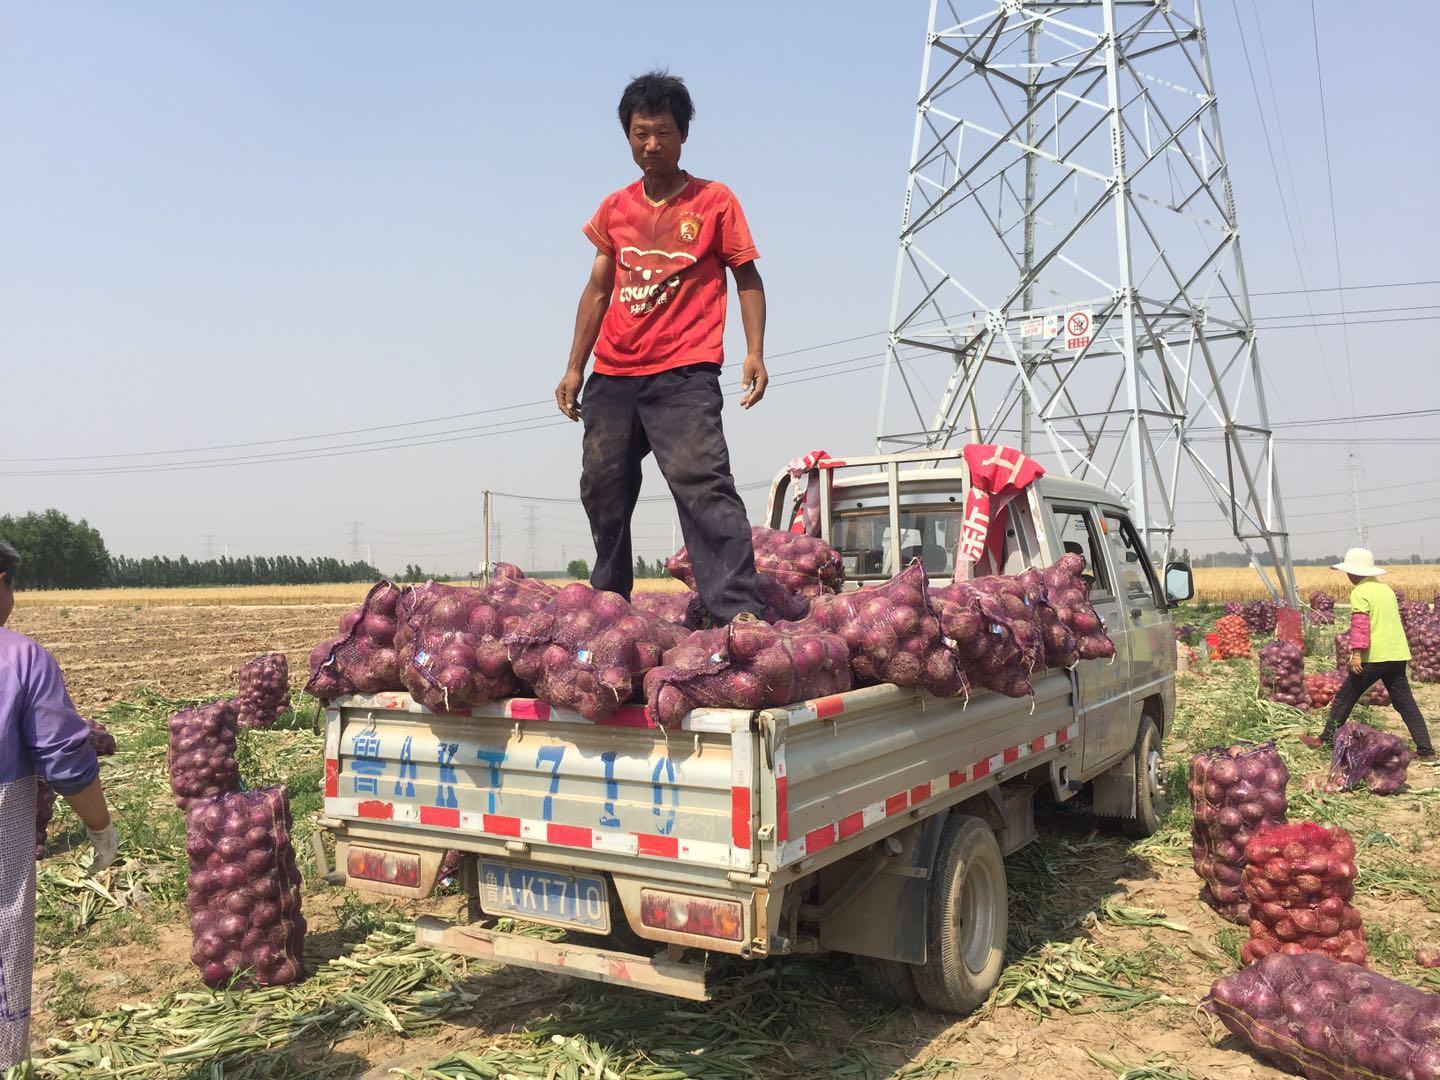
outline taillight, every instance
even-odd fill
[[[741,903],[734,901],[718,900],[646,889],[641,890],[641,922],[646,926],[719,939],[735,941],[742,940],[743,922]]]
[[[350,846],[347,859],[347,873],[349,877],[409,887],[418,887],[420,882],[421,861],[418,855]]]

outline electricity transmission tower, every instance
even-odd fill
[[[882,451],[942,447],[956,440],[1017,444],[1051,470],[1103,485],[1127,499],[1153,557],[1164,560],[1175,530],[1176,497],[1183,470],[1192,470],[1272,592],[1295,604],[1293,573],[1237,221],[1199,0],[932,0],[903,213],[877,436]],[[1275,580],[1261,567],[1268,556]]]

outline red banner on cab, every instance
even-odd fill
[[[792,522],[789,527],[790,533],[819,535],[820,495],[819,476],[821,463],[832,460],[827,451],[814,450],[804,456],[792,460],[787,466],[794,490]],[[827,469],[824,482],[830,483],[831,477]],[[804,487],[799,486],[803,476]]]
[[[1016,449],[992,444],[967,444],[963,453],[969,472],[970,485],[967,494],[957,561],[966,560],[974,565],[988,553],[998,570],[1003,552],[1004,528],[996,528],[992,534],[991,525],[1002,525],[1005,505],[1035,480],[1044,475],[1043,467]]]

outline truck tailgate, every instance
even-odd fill
[[[370,824],[404,825],[433,845],[502,850],[506,841],[567,850],[581,863],[590,852],[749,872],[755,866],[758,801],[752,712],[737,710],[698,710],[687,717],[682,730],[662,731],[649,727],[642,708],[629,706],[601,725],[535,700],[518,698],[489,703],[464,713],[434,714],[401,692],[337,698],[326,711],[325,813],[361,827]]]

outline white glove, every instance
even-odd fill
[[[86,867],[86,874],[92,877],[108,867],[114,862],[118,854],[119,838],[113,820],[103,830],[96,832],[86,828],[87,835],[95,850],[95,857]]]

